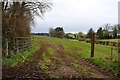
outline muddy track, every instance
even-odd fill
[[[90,69],[94,70],[101,75],[105,75],[101,77],[106,78],[114,78],[119,80],[118,76],[113,74],[112,72],[106,70],[101,68],[97,65],[94,64],[88,60],[77,56],[71,55],[67,52],[66,52],[62,46],[62,45],[59,44],[55,45],[52,43],[50,42],[46,43],[50,46],[52,46],[56,51],[56,52],[60,54],[59,58],[63,58],[62,59],[65,63],[66,66],[71,66],[68,62],[67,60],[66,62],[65,55],[66,54],[72,57],[73,58],[78,60],[79,62],[76,64],[83,65],[90,68]],[[84,73],[81,74],[84,75]],[[85,75],[86,77],[88,76],[86,75]],[[83,75],[82,77],[84,77]],[[81,76],[80,75],[80,77],[81,77]],[[90,76],[89,75],[89,77],[90,77]]]
[[[34,54],[34,55],[27,57],[33,60],[31,61],[27,61],[27,60],[23,63],[17,66],[18,67],[8,68],[10,67],[6,68],[3,67],[2,72],[2,78],[5,79],[11,78],[14,79],[21,79],[22,77],[22,79],[26,78],[31,79],[29,78],[34,79],[45,79],[50,77],[46,74],[45,75],[45,71],[44,73],[43,70],[39,68],[38,62],[39,58],[43,57],[41,56],[42,54],[45,50],[47,46],[44,45],[46,44],[42,44],[43,47],[39,48],[41,49],[35,53]]]
[[[93,63],[86,59],[80,58],[79,61],[80,61],[85,65],[88,67],[90,67],[90,69],[93,69],[99,73],[101,73],[109,78],[114,78],[119,79],[117,75],[115,75],[111,72],[104,69],[103,69],[97,65],[93,64]]]
[[[55,75],[60,77],[61,78],[83,78],[81,79],[86,78],[91,78],[91,77],[88,73],[78,69],[82,69],[80,68],[77,69],[71,65],[72,60],[70,59],[73,58],[74,60],[72,61],[76,60],[79,62],[75,62],[80,66],[83,66],[91,69],[90,72],[93,73],[95,73],[91,75],[93,75],[97,74],[98,78],[114,78],[118,79],[120,78],[116,78],[118,77],[114,75],[110,72],[100,68],[99,66],[95,65],[88,60],[86,59],[81,58],[77,56],[72,55],[68,53],[64,50],[63,46],[59,44],[56,44],[56,45],[50,42],[44,43],[43,44],[41,40],[41,46],[42,46],[39,51],[38,51],[33,55],[28,57],[29,59],[33,59],[31,61],[27,60],[24,63],[20,64],[16,67],[10,68],[12,67],[4,68],[3,69],[3,79],[10,78],[24,78],[22,79],[26,78],[31,79],[29,78],[36,79],[45,79],[50,78],[50,75]],[[49,48],[47,47],[52,47],[59,55],[56,57],[59,58],[62,60],[62,63],[51,57],[49,58],[51,59],[53,63],[55,63],[55,68],[54,68],[48,71],[51,73],[47,74],[44,70],[39,67],[40,65],[38,63],[40,58],[41,60],[42,56],[42,53],[46,52],[46,48]],[[56,67],[58,65],[61,64],[61,66],[60,67]],[[94,72],[91,71],[94,70]],[[67,55],[68,57],[66,57]],[[70,58],[68,58],[69,56]]]

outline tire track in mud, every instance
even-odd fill
[[[63,66],[67,68],[66,69],[69,68],[68,70],[69,70],[68,74],[69,74],[71,75],[69,77],[70,78],[74,77],[79,78],[79,77],[82,78],[90,78],[92,77],[88,75],[90,74],[85,75],[87,74],[83,74],[86,72],[81,72],[81,74],[80,74],[75,70],[73,68],[70,63],[72,61],[69,59],[71,61],[68,61],[66,56],[64,55],[67,55],[73,58],[73,59],[77,59],[79,62],[76,63],[85,67],[89,67],[89,69],[94,70],[94,72],[98,74],[97,77],[93,77],[96,78],[112,78],[119,79],[118,76],[114,75],[113,73],[101,68],[97,65],[94,65],[93,63],[86,59],[82,58],[81,57],[72,55],[65,51],[62,45],[59,44],[55,45],[53,43],[49,42],[47,44],[55,49],[58,54],[60,55],[59,58],[63,58],[62,59],[65,64],[64,65],[66,66]],[[74,72],[75,73],[81,75],[79,76],[75,76]],[[70,72],[70,70],[71,68],[72,71]],[[97,74],[92,74],[95,75]],[[61,75],[56,75],[59,76]],[[66,68],[62,69],[64,70],[64,69]],[[58,72],[57,70],[56,72]],[[54,72],[53,74],[55,74]],[[73,73],[71,74],[70,73]]]
[[[61,58],[63,60],[61,61],[65,63],[61,65],[61,69],[58,69],[54,71],[52,71],[52,75],[53,73],[54,75],[66,78],[70,77],[68,78],[75,78],[73,77],[78,78],[90,78],[90,76],[85,74],[85,72],[79,71],[74,68],[71,64],[72,61],[73,63],[72,59],[74,59],[74,57],[73,55],[71,60],[66,57],[67,56],[68,56],[72,57],[69,55],[70,54],[66,52],[62,46],[63,45],[56,44],[58,45],[55,45],[50,42],[46,44],[48,44],[48,45],[54,48],[59,55],[58,58]],[[59,72],[59,74],[55,74],[58,73]]]
[[[38,50],[35,54],[34,52],[34,55],[27,57],[30,59],[34,59],[31,61],[27,60],[23,63],[16,67],[10,68],[12,67],[4,68],[3,66],[2,72],[2,76],[3,80],[5,79],[9,79],[7,78],[12,79],[10,78],[15,79],[21,79],[22,77],[22,79],[26,78],[31,79],[44,79],[49,78],[49,75],[44,72],[39,66],[38,62],[41,57],[42,57],[42,53],[45,51],[47,46],[43,43],[42,42],[41,40],[41,46],[42,46],[39,51]]]
[[[92,77],[87,73],[85,71],[79,70],[77,69],[82,69],[80,68],[76,69],[72,64],[71,66],[71,62],[74,62],[74,60],[77,60],[76,64],[77,64],[81,67],[81,66],[89,68],[87,67],[91,68],[90,69],[95,71],[95,73],[91,75],[95,75],[96,72],[98,74],[96,78],[98,77],[99,78],[118,78],[112,74],[112,73],[100,68],[101,67],[96,66],[86,59],[80,58],[79,56],[75,56],[70,54],[64,50],[63,46],[60,44],[54,44],[50,42],[42,42],[42,39],[41,41],[41,46],[40,50],[33,54],[35,55],[27,57],[30,59],[32,59],[32,61],[27,60],[23,63],[18,66],[19,67],[7,68],[3,68],[3,76],[4,80],[6,78],[26,78],[30,79],[28,78],[37,79],[45,79],[50,78],[50,75],[60,76],[58,77],[63,78],[94,78]],[[55,59],[51,56],[52,57],[48,57],[52,62],[55,65],[53,66],[49,65],[50,69],[49,70],[49,74],[46,73],[46,70],[41,69],[39,63],[38,65],[40,58],[41,60],[43,56],[42,55],[45,51],[47,55],[49,55],[49,51],[48,53],[46,49],[49,47],[52,47],[57,53],[55,54],[58,54]],[[60,60],[60,61],[58,60],[59,58]],[[57,66],[60,65],[59,67]]]
[[[75,73],[77,72],[73,69],[75,68],[71,68],[69,63],[67,62],[65,58],[66,58],[65,54],[66,54],[63,47],[61,46],[63,45],[54,45],[53,43],[49,42],[48,41],[47,45],[52,47],[58,54],[57,58],[62,60],[62,62],[65,62],[61,64],[60,62],[61,66],[60,67],[55,69],[51,71],[51,74],[53,74],[60,77],[61,78],[71,78],[74,76],[72,75],[77,75],[80,73]],[[56,59],[56,63],[58,63],[57,61]],[[57,65],[59,64],[55,64]],[[78,78],[77,76],[76,78]]]

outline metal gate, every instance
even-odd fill
[[[17,41],[16,39],[17,43],[17,53],[22,52],[23,52],[30,49],[33,45],[34,44],[33,39],[33,37],[17,37]]]

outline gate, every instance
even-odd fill
[[[17,41],[16,39],[17,45],[17,53],[22,52],[23,52],[30,49],[33,45],[34,44],[33,39],[33,37],[17,37]]]

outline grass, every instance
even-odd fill
[[[52,75],[51,75],[50,79],[56,78],[54,79],[60,78],[58,76]]]
[[[55,44],[60,44],[65,48],[63,49],[69,53],[69,54],[74,55],[80,56],[84,58],[86,58],[93,62],[93,63],[98,65],[104,69],[106,69],[113,72],[114,74],[118,74],[118,64],[117,59],[118,61],[118,54],[116,50],[114,54],[113,52],[114,57],[113,55],[113,60],[111,60],[111,46],[96,44],[95,45],[95,49],[94,58],[92,58],[90,57],[91,51],[91,45],[92,44],[81,41],[66,39],[61,39],[50,37],[40,36],[36,36],[38,37],[47,41],[47,42],[51,42]],[[75,63],[71,64],[76,67],[78,67]]]
[[[54,66],[55,66],[53,62],[52,63],[50,57],[53,56],[54,56],[55,58],[56,54],[53,48],[51,47],[47,47],[45,51],[45,52],[42,53],[42,56],[40,60],[39,58],[39,63],[37,64],[39,64],[41,69],[46,71],[46,73],[49,73],[48,69],[50,69]],[[51,66],[51,67],[50,68],[50,66]]]
[[[39,64],[41,69],[46,70],[48,69],[48,66],[45,65],[49,65],[51,62],[52,61],[48,58],[47,57],[46,53],[45,52],[41,55],[43,56],[42,59],[39,60]]]
[[[79,65],[75,63],[70,63],[76,68],[80,67],[79,66]]]
[[[94,58],[92,58],[90,57],[91,51],[91,45],[92,44],[81,41],[68,39],[62,39],[50,37],[40,36],[33,36],[35,37],[34,40],[34,45],[30,50],[23,53],[20,53],[16,55],[11,55],[7,57],[3,57],[3,65],[6,65],[14,67],[15,66],[19,63],[21,63],[25,61],[29,55],[33,55],[33,53],[34,53],[41,47],[43,47],[39,44],[41,44],[40,39],[42,42],[43,43],[48,42],[52,42],[54,44],[59,44],[63,46],[64,50],[70,54],[71,55],[79,56],[87,59],[93,62],[93,63],[98,65],[103,68],[113,72],[114,74],[118,74],[118,64],[117,59],[118,61],[118,54],[116,50],[114,54],[113,52],[114,58],[113,56],[113,60],[109,60],[111,59],[111,47],[106,45],[95,44],[95,53]],[[55,59],[57,58],[54,56],[57,56],[56,51],[51,47],[47,47],[46,51],[42,54],[43,58],[41,60],[40,58],[39,64],[41,68],[41,69],[46,70],[50,69],[49,68],[48,65],[57,66],[53,64],[55,63],[53,62],[51,62],[50,56]],[[70,64],[74,65],[73,66],[77,68],[79,66],[75,63],[77,62],[74,62]],[[62,63],[61,61],[63,60],[59,59],[56,59],[61,63]],[[70,60],[71,59],[73,58],[68,56]]]
[[[107,41],[114,42],[118,42],[119,39],[103,39],[98,41]]]

